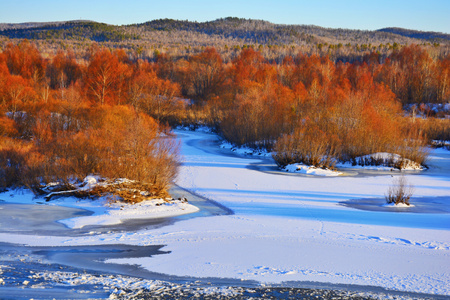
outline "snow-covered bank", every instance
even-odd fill
[[[42,198],[36,198],[31,191],[24,189],[14,191],[0,193],[0,199],[6,203],[43,205],[67,207],[91,211],[93,215],[85,216],[79,216],[66,219],[54,220],[68,227],[74,229],[78,229],[87,226],[104,226],[120,224],[124,221],[132,220],[153,219],[172,217],[196,212],[199,210],[196,206],[189,204],[185,199],[173,199],[171,198],[146,200],[138,203],[132,204],[123,203],[119,201],[112,201],[104,197],[96,200],[86,199],[81,199],[74,197],[63,197],[45,203]]]
[[[223,299],[243,300],[252,299],[345,299],[349,300],[374,299],[392,299],[392,293],[375,293],[362,289],[358,291],[350,291],[345,287],[336,286],[332,289],[318,289],[317,287],[301,288],[277,287],[265,286],[257,287],[204,285],[201,281],[197,281],[185,283],[175,283],[159,280],[152,280],[119,275],[81,273],[73,271],[34,272],[30,270],[26,280],[17,277],[17,273],[5,269],[5,274],[15,276],[8,276],[8,282],[16,284],[20,289],[2,288],[2,299],[69,299],[156,299],[201,299],[208,300]],[[399,296],[395,295],[395,299],[401,299],[405,300],[418,299],[417,295],[405,295]],[[3,271],[0,265],[0,273]]]
[[[357,165],[353,165],[349,162],[343,163],[338,163],[335,167],[342,168],[354,168],[374,170],[387,171],[400,170],[397,168],[391,167],[394,165],[401,166],[401,169],[409,171],[416,170],[422,170],[425,168],[423,166],[415,162],[408,159],[404,158],[397,154],[382,152],[372,154],[359,157],[355,159]]]
[[[59,221],[70,228],[81,228],[88,225],[113,225],[122,223],[123,220],[158,218],[163,218],[198,212],[198,208],[181,200],[165,199],[167,200],[157,199],[155,200],[148,200],[135,204],[127,204],[116,202],[107,205],[107,206],[103,212],[89,216],[85,216],[63,220]]]
[[[318,168],[313,166],[309,166],[301,164],[290,164],[285,167],[284,170],[288,172],[304,174],[308,175],[323,176],[338,176],[344,174],[341,172],[328,169]]]
[[[230,150],[231,151],[239,155],[246,155],[264,157],[271,157],[272,153],[264,149],[255,149],[248,147],[243,146],[241,147],[237,147],[230,143],[226,141],[222,141],[220,145],[221,148]]]

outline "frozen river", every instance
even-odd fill
[[[199,132],[176,131],[182,143],[183,160],[173,193],[175,197],[187,197],[190,203],[200,208],[199,212],[168,218],[134,220],[111,226],[94,225],[72,230],[55,221],[92,214],[88,207],[67,207],[39,204],[37,200],[17,201],[29,196],[11,192],[1,194],[0,213],[0,251],[4,285],[0,285],[0,289],[11,295],[18,289],[25,295],[34,282],[22,285],[31,272],[38,272],[44,279],[46,270],[59,266],[72,274],[80,274],[83,270],[97,274],[119,274],[152,280],[161,280],[178,284],[194,282],[201,286],[242,286],[255,287],[261,284],[297,287],[324,287],[357,290],[389,290],[408,295],[450,295],[450,213],[450,152],[443,150],[433,151],[427,171],[407,173],[406,178],[415,185],[414,208],[399,210],[382,208],[384,194],[397,173],[348,170],[349,175],[330,178],[280,173],[270,158],[235,156],[231,151],[219,148],[217,136]],[[78,285],[86,284],[86,290],[100,298],[109,295],[115,289],[93,288],[87,276],[85,281],[79,279]],[[135,283],[123,280],[122,289],[137,287]],[[15,268],[19,275],[8,281],[5,274],[12,278],[11,268]],[[64,289],[70,290],[70,281],[65,279]],[[53,285],[56,297],[62,287]],[[111,286],[105,278],[102,286]],[[13,285],[20,281],[20,290]],[[58,273],[62,282],[65,275]]]

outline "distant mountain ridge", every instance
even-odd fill
[[[399,43],[404,44],[430,42],[450,42],[450,34],[435,32],[425,32],[400,28],[385,28],[373,31],[361,30],[325,28],[312,25],[291,25],[275,24],[267,21],[230,17],[204,22],[198,22],[168,19],[153,20],[144,23],[119,26],[84,20],[49,22],[32,22],[16,24],[0,23],[0,36],[23,39],[55,39],[90,40],[98,42],[118,42],[128,40],[135,40],[152,41],[155,32],[178,33],[181,37],[183,32],[188,32],[192,34],[205,35],[213,39],[225,39],[240,43],[269,45],[274,44],[314,44],[323,43],[336,44],[340,43],[363,44]]]
[[[432,40],[436,40],[440,39],[445,40],[450,40],[450,34],[442,33],[441,32],[423,31],[413,30],[395,27],[388,27],[390,28],[385,28],[377,30],[377,31],[382,32],[387,32],[399,35],[417,39]]]
[[[0,31],[4,30],[13,29],[28,29],[32,28],[45,27],[62,25],[68,23],[73,23],[80,22],[78,23],[87,22],[93,22],[95,21],[85,20],[70,20],[68,21],[61,21],[41,22],[35,22],[15,23],[0,23]]]
[[[77,20],[75,21],[54,22],[32,23],[10,24],[0,24],[0,36],[5,36],[9,38],[30,39],[69,39],[80,40],[87,39],[99,42],[104,42],[108,41],[117,42],[125,40],[133,40],[139,38],[135,35],[124,32],[121,26],[109,25],[108,24],[84,20]]]

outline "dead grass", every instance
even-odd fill
[[[399,176],[401,177],[396,177],[393,182],[393,185],[389,187],[386,196],[385,194],[386,202],[389,204],[393,203],[397,205],[398,204],[403,204],[410,205],[410,199],[414,192],[414,186],[408,183],[404,175]]]
[[[53,186],[49,189],[43,188],[39,189],[40,193],[45,195],[46,202],[56,198],[61,197],[73,196],[79,198],[94,198],[105,197],[110,201],[118,201],[131,204],[140,202],[151,199],[166,199],[171,197],[166,191],[162,191],[149,184],[145,184],[129,180],[122,180],[105,180],[89,189],[83,189],[83,186],[78,186],[71,184],[61,184]]]
[[[136,182],[121,182],[117,183],[112,183],[105,185],[98,186],[94,187],[91,191],[91,195],[100,196],[106,196],[112,200],[119,200],[123,202],[130,203],[136,203],[144,201],[144,200],[161,198],[164,199],[169,197],[169,194],[165,190],[155,189],[155,187],[149,184],[144,184]]]

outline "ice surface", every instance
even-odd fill
[[[172,275],[199,277],[217,277],[254,280],[269,283],[280,283],[286,281],[310,281],[345,284],[372,285],[395,290],[450,295],[450,217],[448,213],[450,204],[450,154],[441,150],[432,152],[430,156],[429,169],[420,173],[406,174],[407,180],[416,187],[414,197],[440,198],[438,206],[445,206],[441,213],[413,213],[393,212],[389,207],[384,211],[366,211],[341,205],[343,201],[368,198],[383,198],[393,180],[392,176],[399,176],[400,172],[378,176],[342,176],[328,177],[265,171],[260,171],[252,167],[261,163],[261,158],[231,155],[232,151],[218,148],[218,137],[211,133],[180,131],[183,161],[175,182],[181,187],[218,202],[232,210],[235,214],[186,219],[157,229],[74,237],[38,236],[23,236],[12,233],[0,233],[0,242],[19,243],[47,246],[113,244],[148,245],[166,245],[162,250],[171,253],[148,258],[111,259],[110,263],[137,264],[151,271]],[[0,195],[2,200],[21,199],[24,195],[6,195]],[[90,203],[86,203],[85,208],[95,210]],[[55,205],[68,205],[58,199]],[[230,155],[224,155],[224,151],[229,151]]]

